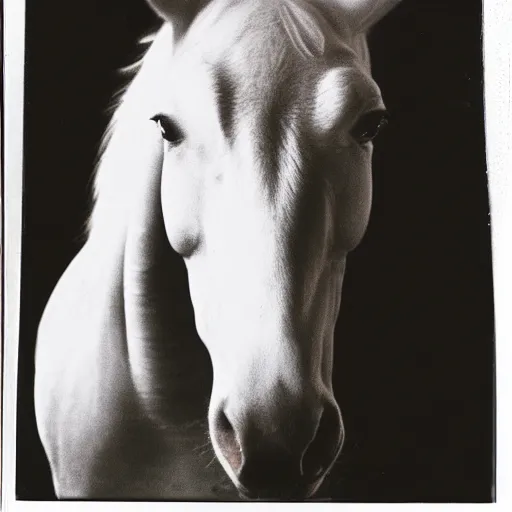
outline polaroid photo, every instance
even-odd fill
[[[213,508],[252,506],[263,508],[340,506],[375,507],[493,504],[497,498],[496,377],[511,349],[496,357],[505,340],[507,286],[495,274],[507,269],[506,202],[510,149],[510,98],[504,82],[490,78],[506,71],[508,39],[492,38],[511,16],[505,1],[501,10],[475,0],[108,0],[75,3],[5,1],[4,172],[2,187],[4,215],[2,502],[10,510],[68,509]]]

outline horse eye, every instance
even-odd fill
[[[161,132],[162,138],[174,145],[176,145],[182,142],[184,138],[183,132],[180,128],[175,121],[166,116],[161,114],[157,114],[150,119],[155,122],[159,128]]]
[[[361,144],[367,143],[373,140],[388,123],[389,115],[387,111],[383,110],[374,110],[363,115],[356,123],[350,133],[355,140]]]

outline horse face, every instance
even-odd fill
[[[243,496],[273,498],[310,496],[317,489],[339,453],[343,439],[342,417],[332,391],[333,334],[338,314],[347,253],[359,243],[367,226],[371,201],[371,141],[382,123],[383,102],[361,54],[357,52],[347,30],[334,31],[328,17],[308,4],[251,2],[212,2],[178,41],[161,83],[153,118],[162,132],[164,150],[161,193],[165,226],[169,241],[186,262],[197,329],[210,354],[215,372],[209,415],[210,434],[217,457]]]

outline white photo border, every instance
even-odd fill
[[[352,510],[421,510],[432,507],[438,510],[479,510],[492,507],[508,511],[512,504],[512,481],[510,468],[512,464],[512,356],[512,312],[511,305],[512,273],[510,267],[512,263],[512,94],[510,85],[512,64],[512,2],[508,0],[484,0],[484,60],[486,144],[492,226],[494,288],[496,327],[497,424],[497,443],[496,504],[361,504],[327,503],[323,504],[215,503],[203,503],[45,502],[17,501],[15,496],[16,438],[16,395],[18,350],[20,287],[21,216],[23,172],[23,121],[25,0],[4,0],[4,159],[4,264],[5,274],[3,283],[4,311],[3,338],[4,345],[2,439],[2,499],[0,509],[11,511],[112,511],[161,510],[177,509],[187,511],[196,511],[206,506],[209,510],[227,510],[247,506],[255,510],[314,508],[321,507],[342,507]]]

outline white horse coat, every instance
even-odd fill
[[[332,344],[347,254],[359,243],[367,226],[371,202],[371,142],[385,120],[384,104],[369,69],[365,32],[398,2],[394,0],[159,0],[149,2],[164,21],[114,116],[96,176],[96,195],[87,242],[61,278],[48,303],[39,328],[36,358],[35,401],[38,429],[51,466],[56,493],[60,498],[237,499],[239,495],[252,498],[303,499],[315,493],[340,452],[344,435],[341,414],[332,391]]]

